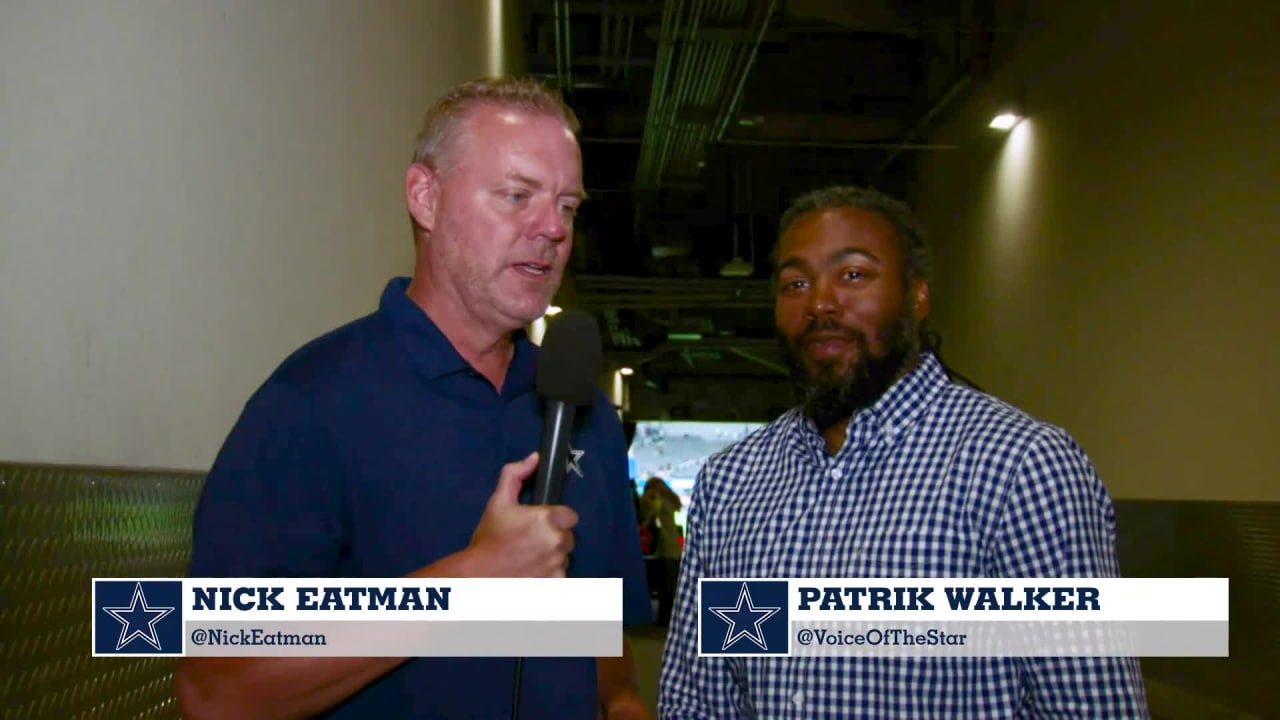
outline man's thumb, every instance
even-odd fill
[[[499,477],[497,489],[493,497],[505,505],[514,505],[519,503],[519,495],[524,482],[535,471],[538,460],[538,452],[533,452],[524,459],[504,465]]]

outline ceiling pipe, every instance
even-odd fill
[[[614,60],[611,56],[615,42],[612,36],[615,30],[621,23],[614,20],[607,2],[600,12],[600,32],[598,66],[598,73],[601,78],[608,78],[612,73]]]
[[[570,21],[571,9],[568,0],[557,0],[563,7],[562,11],[557,13],[563,28],[563,50],[564,84],[560,87],[572,90],[573,86],[573,74],[572,67],[573,63],[571,45],[571,25]]]
[[[590,289],[583,289],[579,291],[584,301],[607,302],[671,303],[682,301],[713,301],[720,300],[734,302],[772,302],[772,296],[764,293],[699,292],[681,291],[654,293],[622,292],[614,291],[594,291]]]
[[[565,86],[564,80],[562,43],[563,43],[561,24],[561,4],[560,0],[553,0],[554,23],[553,21],[555,51],[556,73],[556,81],[557,87],[563,89]]]
[[[674,142],[678,134],[676,115],[688,95],[691,78],[701,60],[699,56],[701,47],[687,39],[680,47],[679,60],[672,69],[676,76],[672,96],[664,102],[662,132],[656,144],[654,158],[647,168],[647,186],[656,186],[661,184]],[[696,34],[705,0],[695,0],[690,13],[688,36],[692,39]],[[672,43],[680,41],[681,33],[676,32]]]
[[[756,30],[754,39],[749,48],[746,60],[741,69],[734,85],[734,89],[727,102],[719,111],[714,130],[713,141],[718,142],[722,140],[732,119],[736,114],[742,100],[746,82],[752,68],[774,12],[777,0],[768,0],[767,6],[759,20],[759,26]]]
[[[636,187],[649,189],[669,186],[669,179],[696,175],[703,148],[716,136],[716,124],[682,119],[687,108],[712,107],[725,96],[723,88],[740,86],[730,75],[750,65],[751,58],[742,56],[747,50],[747,43],[742,41],[700,38],[700,26],[746,21],[748,0],[668,0],[665,6],[654,81],[636,176]]]
[[[930,109],[920,121],[902,138],[901,143],[905,145],[910,143],[927,128],[935,117],[970,84],[973,75],[966,73],[958,79]],[[892,164],[895,159],[901,154],[901,150],[895,150],[882,162],[875,172],[876,175],[882,175]]]
[[[664,277],[642,278],[635,276],[594,273],[584,276],[586,281],[603,285],[614,286],[618,283],[631,283],[641,287],[651,287],[655,285],[712,285],[718,287],[734,287],[745,288],[755,286],[767,286],[768,280],[737,279],[729,280],[718,278],[692,277]]]
[[[585,292],[591,292],[598,296],[624,297],[654,299],[661,299],[665,296],[676,295],[683,297],[722,297],[738,299],[771,298],[771,293],[766,289],[746,289],[669,285],[657,285],[652,288],[639,288],[632,286],[605,287],[597,286],[582,286]]]
[[[763,139],[734,138],[730,137],[719,141],[720,145],[788,148],[893,150],[912,151],[957,150],[962,146],[951,144],[904,143],[892,141],[882,142],[856,142],[809,140]],[[600,137],[586,136],[578,139],[581,143],[604,144],[641,144],[642,137]]]
[[[723,97],[723,87],[735,85],[732,76],[737,67],[749,66],[753,62],[754,48],[760,41],[758,36],[754,45],[748,48],[749,32],[744,39],[722,41],[716,45],[721,51],[714,70],[704,78],[706,90],[698,97],[698,106],[710,107]],[[713,123],[696,125],[692,131],[693,136],[685,147],[685,158],[679,169],[683,174],[690,175],[696,174],[706,148],[717,136],[717,124]],[[730,6],[726,6],[723,12],[735,20],[747,21],[751,5],[745,0],[738,0]]]
[[[585,310],[679,310],[695,306],[700,309],[729,310],[768,310],[774,308],[774,303],[769,300],[740,301],[742,300],[689,299],[675,298],[651,301],[639,299],[607,299],[584,296],[576,307]]]
[[[778,354],[777,341],[772,339],[756,340],[726,338],[722,341],[678,342],[665,342],[646,350],[639,349],[609,348],[605,350],[606,356],[611,360],[637,368],[641,374],[645,374],[644,366],[651,364],[666,356],[681,355],[691,352],[726,352],[780,374],[786,375],[790,372],[783,362],[766,357],[768,353]]]
[[[664,4],[659,42],[645,125],[637,168],[636,184],[640,187],[648,186],[648,169],[651,165],[655,147],[664,131],[667,87],[672,72],[677,30],[679,26],[679,21],[684,9],[684,0],[667,0]]]
[[[940,144],[918,144],[895,142],[851,142],[829,141],[781,140],[742,139],[726,138],[719,144],[734,146],[746,146],[792,148],[839,149],[854,149],[912,151],[953,150],[959,149],[960,145]]]
[[[784,375],[789,375],[790,371],[785,364],[772,361],[737,347],[729,347],[728,351],[741,357]]]
[[[728,289],[705,288],[673,286],[652,290],[645,290],[621,287],[615,288],[584,288],[584,292],[590,292],[597,296],[620,297],[651,299],[665,299],[665,296],[676,295],[683,297],[721,297],[739,299],[770,298],[770,294],[766,291],[743,291]]]
[[[623,79],[629,75],[631,63],[632,42],[635,34],[635,15],[628,15],[625,48],[623,55],[622,72]]]

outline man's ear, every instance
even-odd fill
[[[439,178],[435,171],[423,163],[413,163],[406,172],[405,183],[405,192],[408,211],[418,226],[430,235],[434,227],[439,196]]]
[[[931,307],[931,298],[929,285],[927,281],[923,279],[918,279],[912,282],[912,315],[917,327],[929,318]]]

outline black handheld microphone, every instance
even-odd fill
[[[543,431],[535,480],[533,503],[540,505],[560,504],[569,457],[569,446],[575,418],[579,408],[590,408],[594,403],[594,395],[602,357],[602,347],[598,324],[592,316],[582,311],[566,310],[549,321],[539,354],[536,376],[536,390],[545,403]],[[516,658],[513,677],[512,718],[518,720],[523,658]]]
[[[580,408],[590,408],[593,404],[602,357],[602,344],[598,325],[591,315],[583,311],[567,310],[550,320],[539,355],[535,387],[545,403],[543,432],[535,478],[533,503],[538,505],[560,504],[569,457],[569,447],[575,416]]]

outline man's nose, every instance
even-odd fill
[[[566,213],[558,202],[543,203],[533,219],[532,233],[534,237],[544,238],[554,243],[567,239],[570,222]]]
[[[818,279],[813,282],[809,295],[806,310],[809,317],[826,317],[836,314],[839,306],[838,299],[832,283],[822,279]]]

